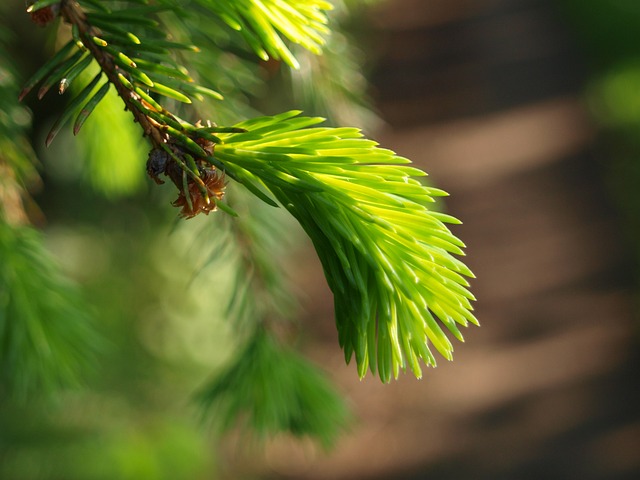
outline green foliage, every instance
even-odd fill
[[[332,9],[332,5],[328,2],[323,0],[289,0],[285,1],[271,0],[242,0],[230,1],[198,0],[199,3],[221,18],[228,26],[240,32],[258,56],[264,60],[271,58],[283,61],[294,68],[298,67],[298,63],[279,34],[313,52],[319,54],[325,41],[321,34],[328,34],[327,19],[323,11]]]
[[[278,201],[294,215],[314,242],[336,300],[336,320],[347,361],[355,354],[360,377],[369,369],[386,381],[409,367],[417,377],[421,376],[420,360],[435,366],[429,342],[446,358],[451,360],[453,347],[436,318],[459,340],[463,338],[457,326],[476,322],[470,302],[474,298],[467,289],[470,271],[452,255],[462,255],[464,245],[444,225],[458,220],[427,208],[444,191],[424,186],[415,178],[426,175],[420,170],[404,165],[410,162],[364,138],[356,128],[310,128],[322,119],[299,117],[297,112],[256,118],[225,128],[190,123],[174,116],[141,88],[187,103],[191,101],[187,94],[215,93],[192,84],[185,68],[177,64],[160,67],[145,55],[146,44],[159,49],[169,46],[151,15],[169,8],[167,4],[96,12],[90,9],[87,15],[62,2],[62,15],[77,30],[76,39],[93,55],[155,145],[153,176],[167,174],[182,192],[176,203],[188,217],[217,208],[236,214],[223,200],[219,170],[245,186],[254,194],[275,207]],[[236,30],[259,32],[249,40],[255,48],[257,39],[272,56],[284,54],[272,25],[276,24],[286,36],[313,51],[324,41],[312,32],[324,30],[325,16],[319,12],[330,7],[323,2],[201,2]],[[54,61],[49,71],[76,70],[86,62],[84,56],[64,54]],[[135,25],[145,28],[152,40],[142,40],[127,29]],[[78,97],[89,96],[100,80],[100,73]],[[172,76],[174,83],[158,84],[159,77]],[[252,18],[251,27],[242,22]]]
[[[221,99],[221,95],[213,90],[194,84],[186,68],[171,56],[170,49],[198,50],[195,46],[168,41],[159,21],[152,18],[159,12],[170,10],[170,6],[139,5],[132,1],[130,7],[113,11],[104,3],[84,1],[80,3],[86,10],[79,9],[74,2],[60,2],[61,13],[72,26],[73,37],[28,81],[20,96],[25,97],[36,85],[42,84],[37,96],[41,98],[57,83],[59,93],[64,93],[77,77],[96,61],[100,69],[94,80],[74,97],[53,127],[47,138],[47,145],[51,142],[65,123],[75,117],[74,134],[78,133],[84,121],[104,96],[110,82],[114,85],[127,106],[133,111],[143,108],[144,101],[152,110],[157,104],[142,90],[150,90],[165,97],[190,104],[193,97],[201,100],[206,96]],[[167,112],[162,109],[157,114]]]
[[[285,430],[296,436],[312,435],[320,440],[325,447],[331,446],[347,420],[347,412],[340,398],[319,370],[295,352],[282,345],[260,329],[238,354],[229,367],[202,390],[199,396],[206,408],[212,410],[211,416],[221,429],[228,429],[240,420],[264,439]]]
[[[417,377],[421,376],[419,358],[429,365],[436,365],[428,345],[430,341],[446,359],[452,359],[452,345],[434,318],[434,314],[460,341],[462,336],[456,324],[466,326],[469,321],[477,324],[469,301],[474,299],[467,289],[468,283],[463,276],[472,276],[471,271],[451,254],[462,254],[463,243],[450,233],[443,222],[456,223],[454,218],[428,209],[435,196],[443,196],[444,192],[421,184],[415,177],[425,176],[424,172],[406,165],[408,161],[366,139],[354,128],[311,128],[323,119],[299,117],[299,112],[289,112],[278,116],[257,118],[235,125],[248,131],[238,134],[221,134],[221,144],[216,147],[216,159],[221,162],[228,173],[257,193],[264,185],[301,224],[314,243],[335,297],[336,320],[347,362],[355,352],[359,375],[364,376],[368,367],[386,382],[408,366]],[[275,203],[266,196],[265,201]]]
[[[240,119],[250,118],[259,114],[254,101],[266,94],[263,70],[243,40],[240,44],[236,40],[236,32],[230,31],[222,21],[214,17],[189,10],[188,14],[176,18],[170,25],[172,37],[197,45],[205,54],[189,55],[189,71],[194,80],[209,86],[224,95],[224,101],[200,102],[195,105],[201,118],[212,118],[222,125],[236,122]]]
[[[237,348],[232,358],[218,368],[217,374],[202,387],[198,398],[207,418],[223,432],[239,425],[249,432],[254,431],[263,439],[282,432],[287,432],[296,436],[312,436],[328,447],[343,428],[347,415],[346,407],[320,370],[280,342],[267,336],[266,330],[284,331],[292,327],[286,323],[292,316],[296,306],[288,280],[285,276],[287,268],[286,258],[302,232],[296,230],[293,219],[281,210],[259,202],[246,190],[233,190],[230,200],[239,217],[221,216],[205,224],[196,236],[200,239],[194,247],[203,258],[203,265],[192,282],[209,284],[208,278],[218,278],[215,295],[227,322],[232,321],[236,337],[245,339]],[[228,284],[221,283],[220,278],[229,278]]]
[[[352,31],[363,27],[351,26],[360,18],[366,16],[364,0],[345,2],[335,1],[335,9],[328,13],[332,30],[322,51],[322,55],[316,55],[299,47],[294,50],[300,66],[298,69],[282,70],[282,74],[288,81],[290,99],[285,91],[286,104],[293,105],[297,109],[327,118],[328,123],[333,126],[347,125],[358,126],[369,132],[381,122],[370,108],[370,100],[367,94],[368,90],[367,73],[371,66],[371,60],[363,50],[366,46],[366,39]]]
[[[255,79],[260,60],[274,59],[301,70],[292,82],[309,102],[337,120],[348,118],[358,104],[352,92],[362,87],[355,54],[341,45],[342,36],[327,44],[327,15],[332,6],[323,0],[235,0],[151,1],[45,0],[29,7],[36,23],[46,24],[58,16],[71,28],[60,28],[60,49],[28,82],[20,95],[23,99],[37,86],[39,99],[53,89],[70,99],[46,139],[47,146],[66,124],[73,122],[73,133],[114,145],[97,154],[98,144],[89,153],[94,159],[87,170],[97,175],[92,183],[111,196],[135,189],[136,159],[123,166],[113,150],[131,144],[130,130],[122,125],[125,119],[107,116],[117,95],[149,141],[148,173],[158,184],[169,178],[179,193],[175,205],[186,219],[220,210],[230,214],[214,224],[220,231],[205,230],[200,237],[208,239],[208,249],[200,246],[194,256],[205,265],[192,282],[210,282],[213,290],[232,289],[226,304],[219,307],[236,320],[238,338],[248,339],[241,350],[203,390],[199,397],[207,410],[226,428],[241,422],[265,436],[282,431],[317,437],[328,446],[346,418],[345,407],[317,369],[275,339],[292,306],[274,249],[287,248],[279,236],[290,229],[274,207],[282,206],[298,221],[315,246],[334,296],[339,340],[348,362],[354,355],[360,378],[369,370],[386,382],[408,369],[420,378],[422,364],[436,366],[431,347],[450,360],[454,349],[445,331],[462,340],[459,326],[475,323],[467,278],[474,275],[458,258],[465,246],[446,226],[459,221],[432,208],[434,200],[447,194],[420,181],[427,174],[407,164],[411,162],[365,138],[357,127],[321,127],[322,118],[301,116],[299,111],[258,117],[250,98],[267,84]],[[71,371],[70,361],[79,361],[83,345],[79,312],[69,311],[69,356],[55,365]],[[33,277],[21,270],[21,281],[46,291],[45,276]],[[52,351],[62,351],[63,339],[51,332]],[[35,318],[48,312],[44,306],[41,313],[20,313],[19,318]],[[322,46],[329,52],[325,60],[310,56],[321,53]],[[227,270],[233,264],[233,275],[206,275]],[[48,272],[46,262],[31,271]],[[6,286],[22,287],[11,276]],[[103,182],[113,172],[114,185]],[[55,379],[56,375],[42,368],[41,373]],[[36,243],[23,242],[33,253]],[[104,122],[117,122],[109,131]],[[11,348],[21,343],[10,337]]]
[[[63,279],[51,257],[43,250],[39,234],[33,228],[12,226],[0,220],[0,307],[0,381],[3,388],[21,398],[42,392],[48,392],[77,384],[95,360],[95,347],[97,342],[89,323],[90,317],[77,289]]]

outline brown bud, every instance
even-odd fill
[[[47,7],[39,9],[35,11],[30,10],[31,5],[27,8],[27,12],[30,13],[31,18],[33,22],[40,26],[45,26],[52,22],[59,15],[60,7],[60,3],[56,3]]]

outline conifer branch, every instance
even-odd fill
[[[272,206],[282,205],[297,219],[313,241],[334,295],[339,338],[348,362],[354,355],[361,378],[369,369],[386,382],[408,368],[418,377],[422,375],[420,363],[436,366],[430,345],[450,361],[453,347],[442,327],[462,342],[459,325],[476,324],[467,278],[474,275],[456,256],[463,255],[464,245],[445,225],[459,223],[456,218],[431,210],[432,201],[445,193],[418,181],[427,174],[406,164],[411,162],[363,137],[358,128],[320,128],[321,118],[300,116],[298,111],[248,120],[229,127],[219,127],[209,121],[190,123],[161,105],[162,98],[191,103],[191,98],[220,97],[216,92],[193,83],[186,69],[171,59],[170,50],[182,44],[171,44],[152,16],[167,5],[124,8],[115,12],[93,0],[62,0],[58,3],[42,0],[34,5],[35,12],[57,5],[64,20],[71,24],[78,51],[74,52],[74,41],[70,41],[29,84],[25,92],[43,80],[45,91],[58,81],[62,92],[70,80],[88,66],[85,49],[102,70],[72,101],[68,111],[81,110],[76,119],[77,128],[103,95],[102,74],[106,76],[151,141],[152,149],[147,166],[149,175],[160,184],[162,175],[169,177],[180,192],[175,204],[187,218],[219,208],[234,215],[233,208],[222,201],[228,178],[242,184],[257,197]],[[323,31],[325,2],[312,0],[217,2],[199,0],[200,4],[218,13],[228,25],[246,31],[245,20],[256,35],[271,55],[284,54],[272,25],[279,25],[283,34],[312,50],[322,41],[314,32]],[[52,131],[51,138],[71,115],[66,111]],[[149,35],[143,38],[130,31],[136,25]]]
[[[326,449],[334,444],[337,436],[345,427],[350,415],[344,403],[321,371],[297,353],[282,345],[265,330],[259,327],[242,350],[235,355],[229,367],[199,392],[198,399],[207,411],[214,410],[217,415],[211,417],[212,422],[222,431],[227,430],[236,425],[251,428],[262,440],[285,430],[296,437],[315,436]]]

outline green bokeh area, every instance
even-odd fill
[[[3,417],[2,421],[4,429],[3,440],[11,440],[10,446],[3,447],[1,478],[30,479],[80,479],[85,480],[112,479],[133,480],[137,479],[164,480],[179,478],[197,478],[213,466],[212,456],[202,436],[179,419],[159,418],[151,419],[146,423],[133,422],[129,425],[112,424],[97,431],[85,425],[61,429],[59,425],[35,424],[33,414],[33,408],[29,412],[5,410],[5,414],[21,415],[22,421],[16,424]],[[93,405],[83,400],[81,408],[86,415],[98,416],[123,413],[123,406],[103,398]],[[78,411],[67,415],[80,416]]]
[[[79,199],[66,182],[63,187],[53,187],[46,195],[52,194],[56,201],[44,202],[46,218],[55,219],[46,229],[46,246],[61,263],[61,269],[81,287],[100,337],[98,361],[83,388],[67,390],[53,398],[33,399],[27,403],[8,400],[0,402],[0,478],[39,479],[159,479],[211,477],[215,464],[215,448],[211,436],[200,420],[200,413],[192,398],[193,393],[205,378],[230,355],[234,345],[228,325],[220,315],[210,315],[224,299],[211,292],[205,296],[205,281],[212,273],[205,270],[199,273],[203,281],[197,284],[189,283],[198,268],[195,249],[180,250],[179,246],[197,243],[196,229],[170,229],[171,222],[159,222],[165,228],[156,228],[154,221],[173,211],[156,209],[138,197],[109,203],[99,196],[86,195]]]

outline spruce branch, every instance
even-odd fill
[[[45,251],[39,233],[29,226],[13,226],[5,223],[0,216],[0,300],[0,387],[20,399],[52,392],[60,388],[79,385],[89,369],[95,366],[97,347],[100,342],[83,301],[76,287],[63,277],[49,253]]]
[[[348,422],[349,413],[344,403],[320,370],[294,351],[280,343],[262,329],[258,329],[223,373],[217,376],[199,392],[198,397],[206,412],[215,411],[216,415],[209,416],[220,430],[225,431],[238,424],[242,427],[250,427],[262,440],[284,431],[298,437],[311,435],[320,440],[325,449],[330,447]]]
[[[311,238],[323,264],[325,274],[335,297],[335,311],[340,340],[347,362],[355,354],[359,375],[364,376],[368,368],[386,382],[408,368],[418,377],[422,376],[419,360],[435,367],[436,361],[429,347],[431,343],[445,359],[452,359],[453,346],[442,329],[442,324],[459,340],[464,340],[457,325],[477,324],[471,303],[474,297],[467,289],[472,272],[453,255],[462,255],[464,244],[446,228],[446,223],[459,223],[455,218],[429,209],[435,197],[446,195],[444,191],[424,185],[416,179],[426,173],[407,165],[409,161],[363,137],[358,129],[313,127],[323,119],[303,117],[294,111],[271,117],[258,118],[235,125],[248,132],[236,134],[220,134],[222,142],[216,147],[215,156],[234,177],[262,195],[265,201],[275,203],[273,197],[297,219]]]
[[[60,88],[88,64],[85,49],[102,70],[71,103],[70,110],[81,109],[75,121],[78,128],[103,93],[104,85],[112,84],[153,145],[147,165],[149,175],[160,184],[162,175],[168,176],[180,192],[175,204],[187,218],[219,208],[235,216],[233,209],[222,201],[228,178],[242,184],[257,197],[272,206],[282,205],[296,218],[313,241],[334,296],[339,339],[348,362],[354,355],[361,378],[370,370],[386,382],[408,368],[418,377],[422,375],[420,363],[435,367],[436,362],[431,345],[445,358],[451,360],[453,347],[444,330],[463,341],[459,327],[475,323],[467,278],[474,275],[456,256],[463,255],[464,245],[445,225],[459,223],[455,218],[430,209],[435,198],[447,194],[418,181],[427,174],[407,165],[411,162],[363,137],[358,128],[320,128],[321,117],[301,117],[297,111],[248,120],[229,127],[219,127],[209,121],[190,123],[161,105],[161,97],[188,103],[204,94],[217,98],[218,93],[192,83],[186,69],[171,58],[169,50],[178,45],[170,44],[153,18],[158,10],[168,9],[169,2],[112,10],[93,0],[63,0],[46,6],[58,5],[61,17],[72,26],[74,37],[27,85],[30,89],[42,80],[47,88],[59,81]],[[310,0],[214,2],[198,0],[218,13],[226,23],[247,32],[240,20],[249,22],[272,55],[281,54],[280,39],[268,26],[282,25],[281,32],[310,49],[322,40],[310,31],[323,31],[325,2]],[[168,58],[159,68],[152,58]],[[53,132],[72,115],[66,112]],[[142,29],[148,37],[132,33],[134,27]],[[99,86],[104,74],[107,83]]]

